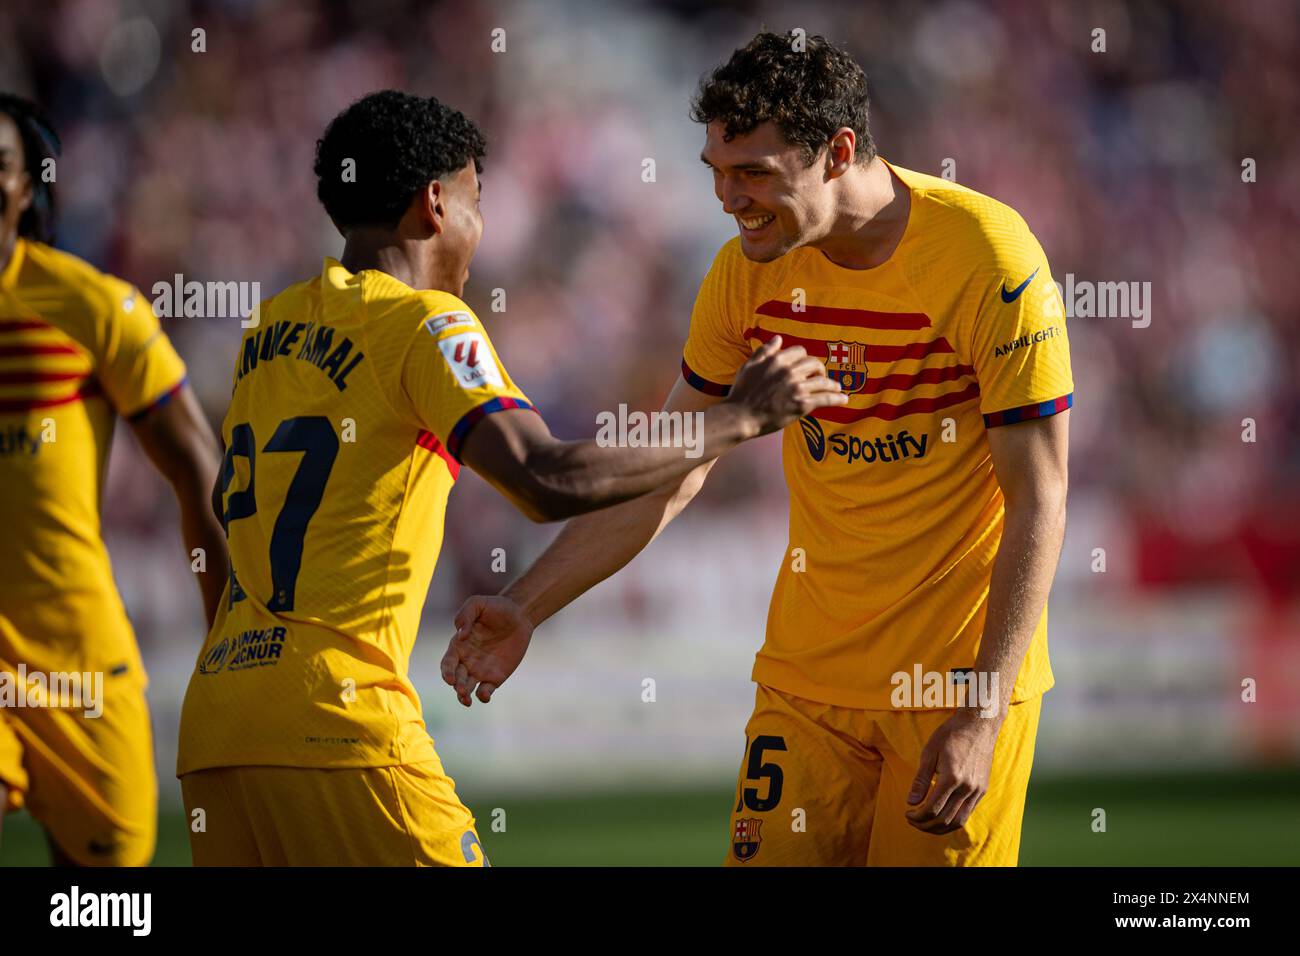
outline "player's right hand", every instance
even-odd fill
[[[455,689],[458,699],[466,708],[472,705],[472,693],[483,703],[489,702],[492,694],[515,670],[522,661],[532,636],[533,625],[520,606],[508,597],[476,595],[466,599],[453,620],[457,629],[442,660],[441,670],[444,681]]]
[[[808,354],[802,346],[781,349],[781,336],[776,335],[756,351],[738,372],[726,401],[743,405],[754,417],[761,435],[773,432],[821,407],[847,404],[849,398],[841,390],[839,383],[829,378],[823,361]]]

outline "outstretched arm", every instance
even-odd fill
[[[541,556],[497,597],[474,595],[463,604],[455,619],[457,629],[442,663],[444,680],[455,688],[461,703],[469,707],[476,685],[478,699],[486,703],[495,689],[516,669],[526,651],[534,627],[630,562],[683,510],[701,488],[714,460],[705,460],[686,474],[667,481],[643,497],[570,521]],[[669,395],[663,410],[687,413],[705,412],[722,399],[701,393],[679,378]]]
[[[700,457],[688,457],[681,447],[603,447],[594,440],[565,442],[555,439],[538,416],[523,410],[502,411],[481,420],[462,444],[461,458],[535,521],[561,520],[630,500],[684,477],[702,462],[718,457],[746,440],[776,430],[819,407],[846,403],[838,384],[827,378],[823,362],[807,355],[802,346],[781,350],[779,335],[758,350],[741,369],[727,399],[701,412],[703,438]]]
[[[555,540],[524,574],[501,592],[516,603],[535,627],[593,587],[621,569],[646,547],[685,508],[702,487],[715,458],[698,465],[685,475],[665,483],[641,498],[592,515],[577,518],[567,523]],[[698,392],[679,377],[665,402],[664,411],[691,413],[706,410],[721,399]]]

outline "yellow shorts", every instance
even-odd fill
[[[915,829],[906,818],[908,792],[918,768],[921,751],[932,733],[954,713],[950,710],[867,711],[816,703],[758,685],[755,709],[746,729],[746,755],[740,773],[730,831],[731,845],[725,864],[736,866],[792,865],[943,866],[1017,866],[1022,820],[1042,697],[1012,704],[995,746],[988,790],[962,828],[941,836]]]
[[[488,866],[474,826],[474,818],[455,793],[454,784],[437,761],[384,767],[330,769],[252,766],[215,768],[187,773],[180,778],[190,832],[193,863],[198,866]]]
[[[143,689],[135,684],[116,686],[110,679],[105,686],[102,715],[88,718],[82,710],[29,707],[0,710],[0,781],[8,791],[5,811],[25,807],[67,858],[82,866],[145,866],[151,861],[155,849],[157,791],[149,713]]]

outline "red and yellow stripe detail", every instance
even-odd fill
[[[944,337],[927,336],[905,341],[864,343],[866,364],[892,365],[897,362],[925,362],[916,370],[882,370],[882,374],[869,375],[862,387],[850,396],[854,405],[817,409],[812,417],[842,425],[868,419],[892,421],[908,415],[932,413],[978,399],[980,392],[973,366],[959,362],[952,346]],[[808,354],[826,361],[831,342],[861,340],[861,330],[886,333],[916,333],[933,328],[930,318],[924,313],[887,311],[807,305],[797,310],[791,302],[770,299],[755,310],[755,314],[790,323],[842,330],[841,334],[822,332],[823,338],[753,325],[742,332],[745,339],[765,343],[780,334],[783,347],[802,346]],[[726,395],[730,387],[709,381],[696,373],[683,360],[682,373],[687,382],[705,394]],[[922,387],[932,394],[906,395]],[[856,404],[861,396],[872,398],[867,404]]]
[[[0,413],[23,413],[60,407],[103,394],[92,375],[93,369],[89,354],[58,329],[37,317],[0,317]]]

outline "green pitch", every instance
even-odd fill
[[[1263,772],[1151,776],[1097,776],[1043,780],[1031,786],[1022,841],[1022,866],[1080,865],[1271,866],[1300,864],[1300,768]],[[494,865],[718,865],[728,850],[727,829],[732,797],[730,791],[640,792],[518,799],[469,792],[468,801],[478,820],[481,839]],[[43,865],[47,859],[42,835],[24,813],[6,818],[0,851],[0,866]],[[189,865],[184,818],[179,812],[168,812],[161,821],[156,865]],[[1093,809],[1105,810],[1107,833],[1092,832]],[[505,832],[492,831],[493,809],[505,809]]]

